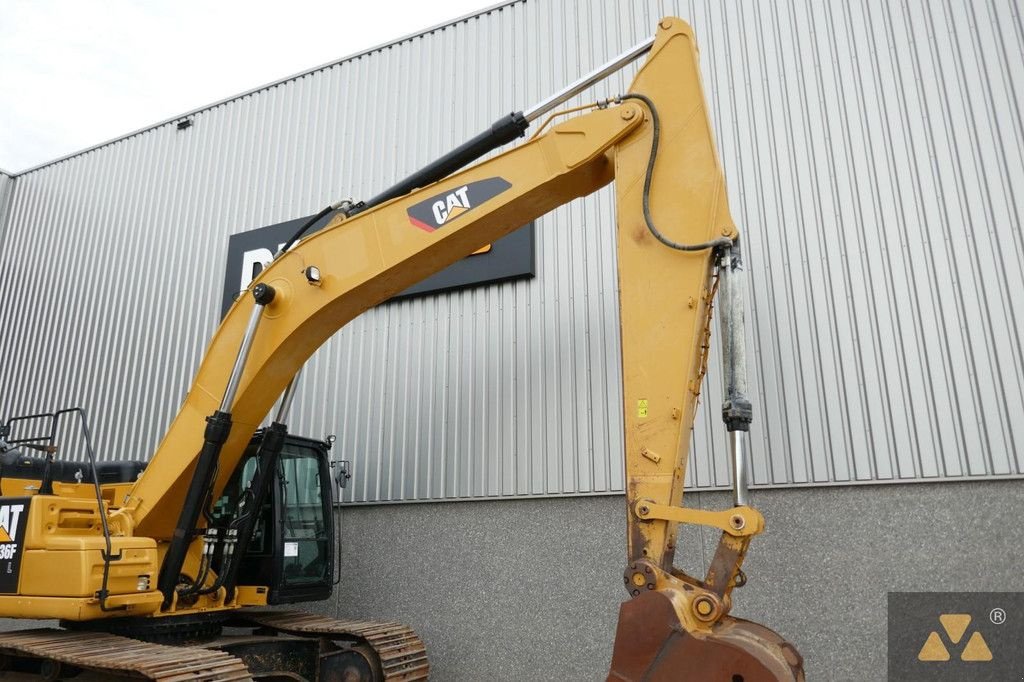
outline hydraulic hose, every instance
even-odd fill
[[[650,209],[650,189],[660,142],[660,121],[656,107],[651,99],[644,94],[632,93],[621,96],[620,100],[634,99],[643,102],[651,112],[653,131],[651,148],[645,175],[642,196],[642,207],[646,226],[653,236],[664,245],[676,250],[690,252],[701,251],[714,248],[732,246],[732,240],[726,237],[722,237],[697,244],[685,244],[673,241],[667,237],[655,226]]]

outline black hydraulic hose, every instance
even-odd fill
[[[238,504],[236,506],[236,512],[237,516],[230,523],[228,527],[237,530],[241,524],[245,522],[251,514],[251,508],[253,496],[249,488],[246,488],[241,494]],[[243,510],[239,515],[237,510]]]
[[[227,566],[231,561],[231,554],[232,540],[228,528],[223,529],[224,535],[223,542],[218,542],[217,545],[211,548],[207,559],[206,569],[201,582],[197,580],[196,587],[193,593],[197,595],[207,595],[217,592],[225,583]],[[201,586],[208,576],[209,570],[215,560],[220,562],[220,570],[213,584],[209,587],[202,588]],[[217,559],[216,554],[220,549],[220,558]]]
[[[644,94],[632,93],[621,96],[622,100],[633,99],[641,101],[646,105],[651,114],[653,129],[651,149],[645,174],[642,198],[643,213],[647,228],[658,241],[672,249],[689,252],[702,251],[708,249],[731,246],[733,241],[726,237],[722,237],[698,244],[685,244],[673,241],[660,232],[655,225],[650,210],[650,189],[656,160],[660,142],[660,121],[657,110],[652,100]]]
[[[220,545],[222,539],[219,533],[213,539],[212,546],[207,550],[206,543],[209,539],[204,537],[204,547],[197,576],[192,584],[184,589],[175,588],[178,592],[179,598],[193,596],[200,593],[201,586],[205,583],[211,566],[213,554]],[[219,463],[214,466],[206,496],[202,503],[202,514],[207,523],[208,530],[215,527],[215,521],[211,513],[213,490],[219,470]]]
[[[177,585],[179,600],[197,595],[200,591],[200,586],[205,582],[209,572],[210,566],[206,547],[204,546],[199,568],[197,572],[197,576],[192,584],[181,590]]]
[[[295,242],[299,240],[306,232],[310,228],[323,218],[337,209],[334,204],[326,207],[314,216],[305,222],[289,239],[282,247],[279,253],[282,254],[287,252]]]

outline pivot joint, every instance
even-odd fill
[[[256,304],[262,306],[267,306],[273,301],[276,293],[275,289],[269,285],[264,283],[260,283],[253,287],[252,293]]]

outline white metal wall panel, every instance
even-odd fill
[[[1024,92],[1020,9],[1010,0],[988,2],[628,2],[525,0],[194,112],[187,131],[167,123],[23,174],[16,179],[0,259],[0,329],[0,412],[6,415],[76,402],[90,408],[104,457],[145,458],[171,420],[215,328],[228,235],[306,214],[342,196],[366,197],[514,109],[523,108],[649,34],[662,14],[679,14],[694,24],[735,215],[747,235],[752,357],[758,412],[753,434],[753,475],[759,485],[796,485],[1022,474],[1024,356],[1022,352],[1024,144],[1019,93]],[[359,317],[316,354],[302,380],[294,429],[313,434],[337,433],[337,456],[352,460],[355,475],[344,499],[355,502],[614,492],[623,490],[621,401],[612,196],[607,190],[551,213],[538,222],[537,278],[386,304]],[[728,471],[716,416],[720,400],[717,373],[711,372],[695,434],[689,481],[702,489],[727,485]],[[628,71],[578,101],[624,90]]]

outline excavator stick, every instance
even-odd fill
[[[684,680],[734,682],[803,680],[802,661],[795,648],[766,627],[729,616],[732,589],[747,582],[740,568],[751,539],[764,528],[764,518],[747,503],[744,439],[754,414],[746,392],[742,264],[739,248],[740,235],[732,219],[700,77],[697,46],[690,26],[671,16],[661,21],[649,55],[623,99],[643,103],[646,126],[615,149],[618,233],[618,252],[627,487],[628,566],[623,581],[632,598],[621,607],[609,680]],[[725,401],[722,407],[733,471],[733,508],[715,512],[682,507],[690,433],[706,368],[713,304],[716,298],[720,316]],[[719,545],[703,580],[685,574],[673,565],[679,523],[706,525],[722,531]]]

